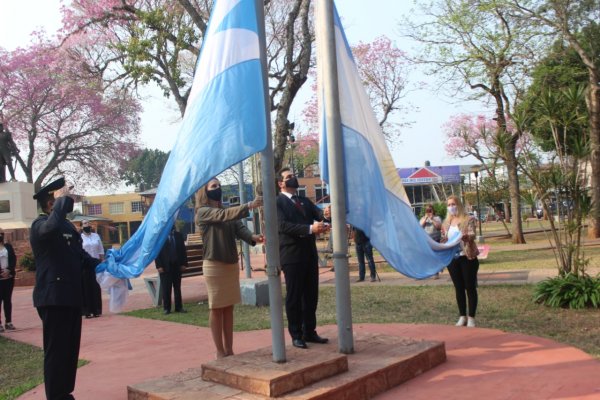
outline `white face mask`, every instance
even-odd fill
[[[457,206],[453,205],[454,206],[448,206],[447,210],[449,214],[450,215],[455,216],[457,213]]]

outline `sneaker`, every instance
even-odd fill
[[[362,279],[361,280],[360,278],[356,280],[357,284],[359,282],[364,282],[364,278]]]
[[[475,321],[476,320],[472,317],[468,317],[467,327],[474,327],[476,326]]]
[[[467,325],[467,318],[464,316],[460,316],[460,317],[455,325],[456,326],[463,326]]]
[[[5,329],[8,330],[14,330],[16,329],[13,324],[9,322],[5,324]]]
[[[370,280],[370,282],[376,282],[377,281],[375,277],[372,277]]]

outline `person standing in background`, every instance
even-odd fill
[[[357,255],[359,272],[359,278],[356,282],[364,282],[366,273],[365,260],[365,256],[368,263],[370,272],[370,282],[376,282],[377,273],[373,255],[373,246],[371,245],[370,238],[361,230],[353,226],[354,234],[355,247]]]
[[[97,281],[95,270],[85,269],[82,272],[83,308],[83,314],[87,318],[99,317],[102,313],[102,305],[101,288]],[[93,232],[89,220],[82,220],[82,231],[81,236],[83,249],[92,257],[102,262],[104,258],[104,248],[100,237],[97,233]]]
[[[181,288],[182,270],[188,265],[187,254],[183,235],[177,231],[173,225],[161,250],[155,261],[156,267],[159,273],[163,302],[164,314],[171,314],[171,293],[173,289],[175,306],[174,311],[183,313],[186,312],[183,308]]]
[[[16,268],[16,264],[17,260],[15,252],[11,244],[4,242],[4,233],[0,228],[0,307],[3,306],[5,319],[5,325],[2,327],[1,312],[1,307],[0,310],[0,332],[14,330],[16,329],[12,323],[12,294],[15,282]]]

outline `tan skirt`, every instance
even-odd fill
[[[213,260],[205,260],[203,263],[203,273],[206,282],[208,294],[209,308],[212,309],[227,307],[241,302],[241,298],[239,274],[239,267],[237,263],[229,264]]]

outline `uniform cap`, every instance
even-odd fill
[[[64,177],[61,177],[43,187],[37,192],[33,195],[33,199],[38,200],[38,199],[50,196],[57,190],[62,189],[65,185],[65,181]]]

